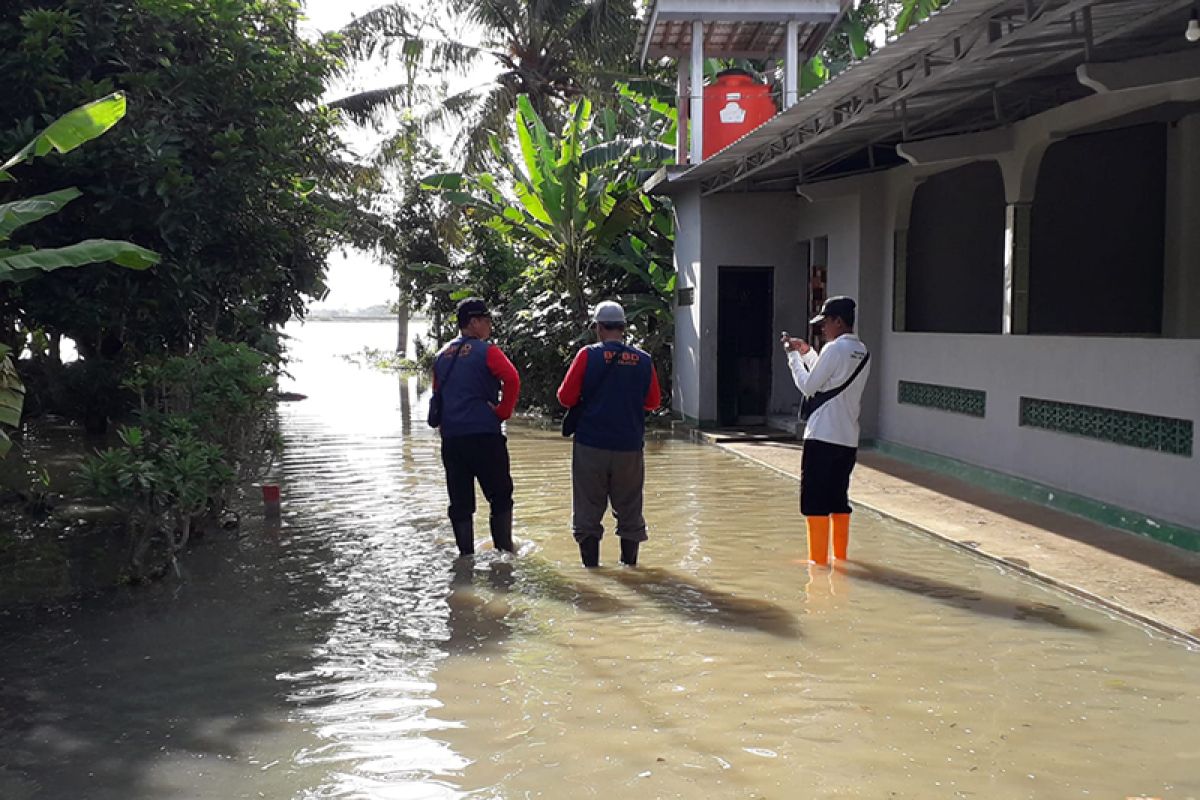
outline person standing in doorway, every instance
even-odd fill
[[[804,340],[783,335],[782,343],[788,353],[788,363],[795,384],[802,394],[801,418],[806,420],[800,478],[800,508],[806,520],[809,560],[815,564],[828,565],[831,527],[834,559],[847,559],[851,509],[848,499],[850,476],[855,465],[860,434],[859,420],[863,390],[869,375],[869,352],[854,333],[856,304],[850,297],[839,296],[827,299],[810,324],[817,326],[823,343],[819,353]]]
[[[579,350],[558,390],[558,401],[569,410],[583,402],[573,447],[572,462],[573,503],[572,526],[584,567],[599,567],[599,548],[603,532],[602,517],[611,502],[621,549],[621,563],[636,566],[640,543],[648,539],[643,513],[645,412],[657,409],[661,401],[657,374],[649,353],[624,343],[626,320],[622,306],[608,300],[599,304],[594,311],[593,323],[598,342]]]
[[[488,341],[492,331],[491,313],[482,299],[468,298],[458,304],[456,313],[460,335],[445,346],[435,358],[433,373],[434,392],[440,394],[441,418],[438,425],[441,437],[441,452],[450,504],[448,511],[459,553],[464,556],[474,554],[475,481],[479,484],[490,507],[490,531],[494,548],[512,552],[513,487],[507,443],[501,424],[513,415],[520,388],[520,379],[516,369],[500,348]]]

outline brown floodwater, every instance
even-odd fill
[[[855,514],[851,563],[836,569],[811,569],[800,561],[804,545],[794,482],[722,451],[663,436],[647,443],[647,516],[651,535],[636,569],[616,566],[616,541],[606,536],[599,570],[583,570],[570,534],[570,444],[555,432],[519,422],[508,430],[517,489],[515,558],[483,548],[473,562],[454,561],[436,439],[423,422],[426,391],[414,380],[364,369],[336,356],[392,341],[386,324],[311,323],[299,330],[293,388],[310,398],[281,408],[285,449],[275,474],[285,493],[283,523],[269,527],[251,512],[240,535],[201,541],[185,560],[183,579],[58,605],[10,609],[0,614],[0,798],[588,798],[1198,798],[1200,790],[1200,653],[869,512]]]

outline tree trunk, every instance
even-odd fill
[[[61,344],[62,334],[55,332],[49,335],[48,346],[48,357],[51,363],[56,367],[62,367],[61,350]]]
[[[407,353],[407,347],[409,335],[409,328],[410,310],[405,299],[402,296],[398,305],[397,314],[398,329],[397,348],[396,352],[400,357],[405,357]]]

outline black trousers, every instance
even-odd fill
[[[807,439],[803,441],[800,483],[800,509],[803,516],[825,516],[830,514],[851,513],[848,497],[848,490],[851,473],[856,463],[857,449],[812,439]]]
[[[442,439],[441,453],[450,503],[447,516],[453,521],[472,519],[476,508],[475,484],[477,480],[489,504],[492,517],[510,511],[513,506],[513,485],[505,435],[500,434],[482,434],[447,438]]]

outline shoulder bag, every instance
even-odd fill
[[[824,391],[817,392],[811,396],[802,398],[799,415],[800,421],[807,422],[813,413],[822,406],[840,394],[858,377],[869,361],[870,354],[868,351],[864,358],[846,381],[836,388]]]
[[[434,390],[430,400],[427,418],[428,425],[432,428],[439,428],[442,417],[443,401],[442,394],[462,353],[462,343],[460,343],[445,378],[442,382],[440,387]],[[435,378],[436,376],[436,360],[435,362]]]

